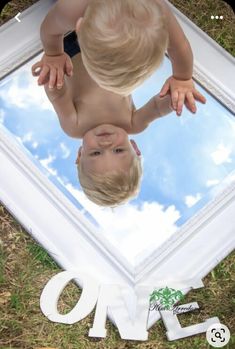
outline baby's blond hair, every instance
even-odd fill
[[[118,205],[126,202],[137,195],[140,188],[140,184],[142,173],[141,160],[138,156],[134,156],[130,169],[126,172],[122,171],[122,170],[114,172],[109,172],[106,174],[102,174],[88,173],[84,171],[83,165],[81,161],[78,164],[78,175],[81,187],[88,198],[93,202],[101,206],[105,206],[114,207]]]
[[[166,21],[160,6],[156,0],[91,0],[85,12],[81,27],[78,32],[78,36],[83,62],[90,76],[104,89],[123,95],[128,95],[158,68],[163,59],[165,51],[167,47],[168,35]]]

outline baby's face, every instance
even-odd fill
[[[79,150],[78,157],[78,161],[82,161],[83,165],[85,171],[89,171],[94,173],[101,174],[113,171],[119,171],[120,169],[127,171],[130,167],[134,157],[140,155],[140,153],[134,141],[129,141],[127,132],[121,128],[110,124],[103,124],[90,130],[84,135],[83,142],[83,146]]]

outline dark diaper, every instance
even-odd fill
[[[72,32],[68,34],[64,37],[64,50],[70,57],[71,58],[76,55],[76,54],[80,52],[80,48],[78,43],[77,36],[75,31]]]

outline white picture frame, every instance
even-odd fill
[[[48,252],[64,270],[76,269],[81,265],[85,265],[85,269],[90,273],[94,273],[101,282],[106,283],[110,282],[128,286],[133,289],[143,282],[152,283],[173,278],[180,280],[195,279],[202,279],[235,248],[235,182],[231,183],[212,201],[208,204],[197,214],[181,227],[179,232],[168,240],[159,248],[135,266],[131,265],[114,246],[96,232],[91,224],[37,167],[30,156],[8,131],[0,127],[0,199],[3,204],[24,227]],[[235,80],[228,77],[235,75],[235,59],[225,51],[188,19],[171,5],[191,44],[194,52],[194,77],[200,83],[231,111],[235,113]],[[17,68],[25,63],[41,51],[39,32],[40,23],[54,1],[50,0],[41,0],[22,13],[20,23],[13,19],[0,28],[0,79],[4,78]],[[148,328],[159,318],[156,314],[149,319]],[[196,47],[204,47],[205,53],[196,51]],[[52,219],[46,219],[49,212]],[[7,45],[11,41],[11,48]]]

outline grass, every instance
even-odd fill
[[[43,248],[36,244],[32,239],[5,209],[0,204],[0,349],[34,349],[46,346],[61,349],[81,349],[85,348],[104,349],[209,349],[210,347],[205,338],[205,334],[198,335],[177,341],[167,342],[165,334],[166,330],[162,321],[158,321],[149,331],[149,338],[147,342],[127,341],[120,340],[117,329],[107,320],[107,338],[103,339],[88,338],[88,330],[92,325],[94,317],[94,312],[85,319],[73,325],[67,325],[57,324],[47,321],[40,311],[39,304],[40,295],[46,283],[54,275],[58,273],[60,269]],[[184,299],[183,303],[195,301],[199,303],[200,309],[188,314],[183,314],[179,316],[182,326],[186,326],[203,321],[209,317],[218,316],[221,322],[227,325],[230,329],[231,333],[235,333],[235,318],[234,314],[235,298],[235,252],[223,260],[204,280],[205,288],[191,291]],[[234,56],[235,20],[234,15],[230,7],[221,0],[171,0],[172,3],[184,13],[229,52]],[[68,312],[76,303],[80,296],[81,291],[74,283],[70,283],[65,289],[59,301],[58,309],[62,313]],[[1,16],[0,25],[36,1],[27,0],[25,1],[12,1],[5,8]],[[233,335],[225,349],[231,349],[235,347],[235,336]],[[224,20],[211,21],[210,15],[224,15]]]
[[[176,349],[180,348],[187,349],[210,349],[204,334],[202,334],[172,342],[166,340],[165,328],[162,321],[158,321],[149,331],[149,338],[148,342],[124,341],[120,339],[117,329],[107,320],[107,326],[108,336],[104,339],[88,338],[88,330],[92,325],[94,317],[94,312],[85,319],[73,325],[56,324],[48,321],[40,311],[39,306],[40,295],[47,281],[54,275],[58,273],[60,269],[42,248],[35,243],[32,239],[1,205],[0,207],[0,273],[1,277],[0,292],[0,349],[15,348],[28,349],[44,347],[51,347],[61,349],[78,349],[82,348],[109,349]],[[209,317],[218,316],[221,322],[227,325],[230,329],[231,333],[235,332],[234,304],[235,300],[234,286],[235,264],[235,252],[220,263],[204,280],[205,288],[191,291],[184,299],[183,303],[197,301],[201,309],[187,314],[183,314],[179,316],[182,327],[205,321]],[[71,282],[65,289],[60,299],[58,308],[61,313],[67,313],[73,308],[80,296],[81,290]],[[234,336],[225,348],[232,349],[235,342]]]
[[[52,269],[56,268],[56,264],[51,258],[48,254],[41,246],[36,244],[33,242],[32,242],[28,244],[27,248],[32,258],[33,259],[40,262],[44,267]]]
[[[171,3],[190,19],[213,39],[226,50],[232,55],[235,56],[235,17],[234,13],[232,9],[228,4],[221,0],[179,0],[170,0]],[[212,15],[217,16],[223,15],[223,19],[211,19]]]

